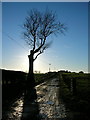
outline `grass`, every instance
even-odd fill
[[[62,76],[62,80],[60,80],[61,85],[60,83],[61,88],[60,90],[60,94],[63,100],[66,104],[66,105],[70,110],[75,112],[82,113],[83,115],[85,114],[84,118],[86,116],[88,117],[84,119],[87,120],[88,120],[90,106],[89,102],[90,98],[90,79],[89,81],[90,77],[90,74],[76,73],[63,73]],[[73,92],[71,90],[71,80],[74,80],[72,79],[76,80],[76,91],[74,95]]]
[[[40,73],[34,74],[35,81],[36,85],[41,83],[45,81],[47,81],[56,76],[58,74],[54,72],[50,72],[48,73]]]

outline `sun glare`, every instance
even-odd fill
[[[38,59],[34,61],[34,72],[41,72],[41,67],[40,60]]]
[[[29,61],[27,56],[23,56],[21,62],[21,67],[22,71],[27,72],[28,72],[29,68]]]
[[[43,58],[39,58],[35,60],[37,61],[34,62],[34,71],[35,71],[39,72],[44,73],[48,72],[48,64],[44,62],[46,61],[42,59],[45,59]]]

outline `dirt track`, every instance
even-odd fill
[[[66,115],[64,103],[63,105],[58,98],[59,95],[58,95],[60,87],[59,89],[59,80],[58,78],[54,78],[48,82],[46,82],[37,86],[36,87],[37,94],[38,98],[37,96],[37,101],[39,105],[39,111],[40,109],[39,113],[42,117],[43,119],[46,118],[57,118],[55,119],[60,118],[66,118]]]
[[[36,86],[37,100],[31,103],[28,99],[25,105],[24,106],[25,101],[24,103],[24,98],[22,97],[13,103],[13,105],[11,105],[10,111],[6,111],[6,114],[4,116],[4,120],[21,120],[21,117],[23,118],[22,120],[29,120],[32,115],[34,119],[34,113],[36,117],[37,115],[37,118],[40,118],[42,120],[47,120],[48,118],[56,120],[59,118],[61,120],[65,120],[66,116],[66,114],[65,105],[60,101],[62,100],[58,99],[58,95],[60,87],[59,84],[59,79],[57,78],[53,78],[47,82],[45,82],[41,84]],[[37,105],[35,104],[38,104],[38,113],[36,116],[37,111]]]

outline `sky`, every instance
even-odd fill
[[[0,1],[7,2],[13,2],[11,1],[16,2],[88,2],[90,0],[2,0]]]
[[[56,35],[58,36],[52,35],[46,40],[52,40],[52,44],[50,48],[49,48],[42,54],[38,57],[34,63],[34,71],[39,71],[43,73],[48,72],[50,67],[50,71],[68,70],[70,71],[77,72],[81,71],[88,72],[88,2],[3,2],[2,5],[2,66],[0,65],[1,68],[7,69],[18,70],[28,72],[28,61],[29,49],[25,42],[25,41],[22,34],[23,30],[21,26],[22,26],[24,22],[27,15],[27,11],[28,11],[34,8],[42,12],[44,12],[47,8],[51,10],[57,14],[57,20],[66,25],[68,29],[65,33],[65,35],[61,34]]]

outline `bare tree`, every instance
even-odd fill
[[[29,87],[34,87],[34,82],[33,67],[33,63],[37,58],[40,54],[41,54],[50,46],[50,42],[47,42],[48,35],[49,36],[53,34],[62,33],[63,33],[66,28],[63,23],[57,22],[56,15],[56,14],[51,11],[47,10],[43,13],[39,11],[34,9],[29,12],[27,18],[26,16],[25,22],[23,26],[25,31],[24,30],[24,35],[26,43],[31,47],[30,54],[28,57],[29,57],[29,70],[28,79],[27,79]]]

